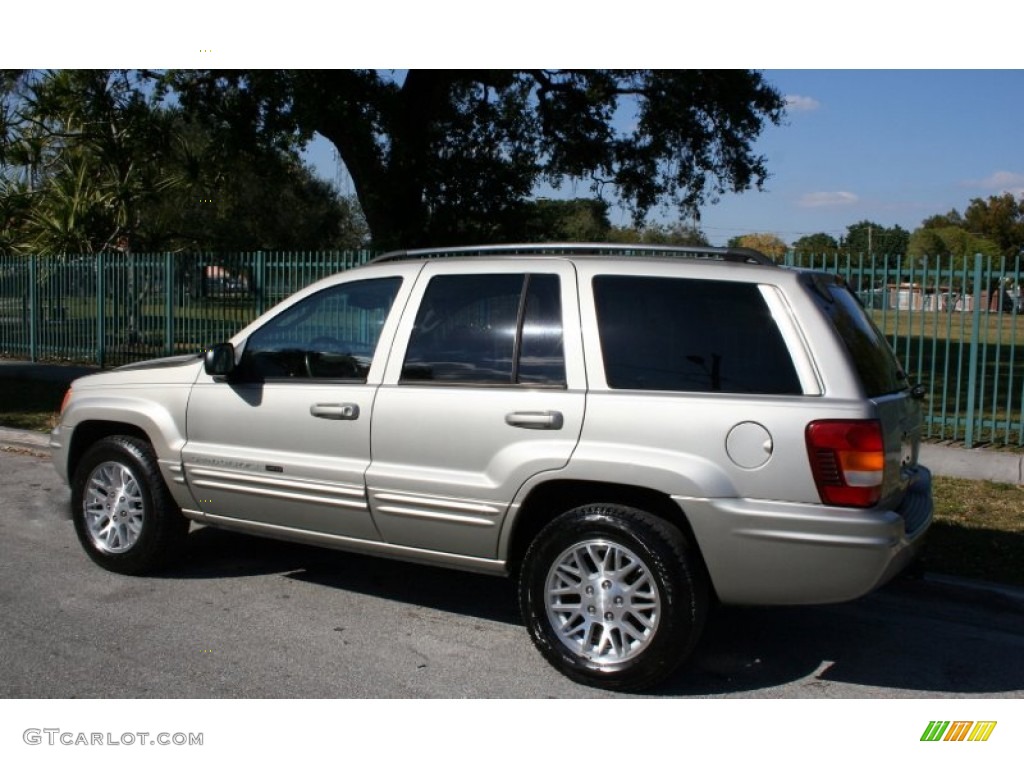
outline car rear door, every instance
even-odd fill
[[[425,265],[417,284],[401,325],[385,378],[377,394],[371,433],[373,459],[366,476],[373,518],[385,541],[399,545],[484,558],[495,558],[502,521],[518,489],[534,474],[565,467],[577,443],[583,422],[586,388],[578,310],[575,269],[562,259],[535,259],[526,264],[521,260],[441,261]]]

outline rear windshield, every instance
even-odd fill
[[[810,275],[809,279],[813,288],[812,292],[819,306],[829,318],[849,353],[852,361],[868,397],[875,397],[901,391],[907,387],[907,378],[890,346],[855,296],[844,283],[830,275]]]

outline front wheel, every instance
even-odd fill
[[[136,438],[127,436],[110,436],[99,441],[87,450],[79,463],[72,480],[72,515],[79,540],[92,560],[108,570],[126,574],[137,574],[154,570],[166,564],[185,538],[189,524],[174,502],[159,472],[156,459],[149,444]]]
[[[535,645],[552,665],[577,682],[611,689],[634,690],[652,686],[672,673],[693,649],[701,631],[710,599],[703,567],[681,530],[642,510],[616,504],[590,504],[562,514],[542,530],[528,550],[520,572],[519,597],[524,619]]]

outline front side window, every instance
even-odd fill
[[[329,379],[365,382],[375,352],[380,333],[401,283],[401,277],[359,281],[326,288],[282,312],[252,334],[246,342],[240,366],[242,377],[253,380],[294,380]]]
[[[402,383],[425,383],[561,386],[565,384],[559,280],[556,275],[477,274],[434,277],[427,287],[415,321],[402,371]]]
[[[606,379],[611,388],[667,391],[778,394],[802,394],[802,387],[784,340],[757,285],[726,281],[608,275],[594,278],[593,285]]]

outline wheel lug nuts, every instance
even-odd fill
[[[614,618],[612,612],[606,612],[604,615],[605,620],[610,621]]]
[[[615,605],[620,606],[623,604],[623,598],[621,596],[614,598],[614,601]]]
[[[593,614],[597,611],[596,610],[594,606],[588,606],[587,610],[589,614]]]
[[[603,589],[610,589],[612,585],[610,581],[608,580],[604,580],[601,585]]]
[[[591,586],[587,586],[584,592],[588,595],[593,595],[595,589]]]

